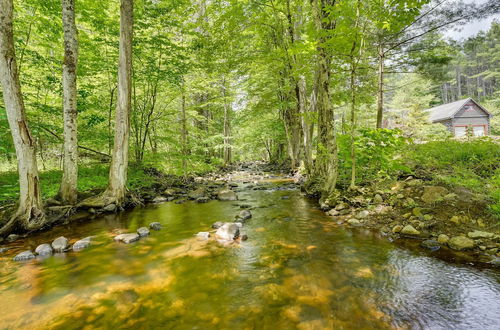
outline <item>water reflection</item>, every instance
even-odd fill
[[[6,257],[1,258],[0,283],[0,328],[49,328],[58,329],[118,327],[123,328],[174,328],[178,329],[265,328],[330,329],[445,328],[492,329],[500,323],[500,273],[495,270],[481,270],[452,264],[388,243],[370,231],[348,229],[336,226],[297,190],[245,190],[239,193],[240,202],[168,203],[141,208],[128,213],[106,216],[85,224],[66,226],[11,244],[12,253],[47,242],[60,235],[76,240],[91,235],[96,235],[92,247],[77,253],[73,252],[17,264]],[[240,210],[239,204],[251,204],[253,216],[244,229],[250,240],[241,243],[224,246],[212,240],[204,241],[192,236],[199,231],[206,231],[214,221],[231,221]],[[113,231],[119,229],[132,231],[153,221],[161,222],[164,229],[130,246],[112,241]]]

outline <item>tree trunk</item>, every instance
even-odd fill
[[[182,78],[181,85],[181,144],[182,162],[182,166],[183,176],[187,176],[187,157],[188,153],[187,138],[187,130],[186,107],[186,100],[185,93],[184,78]]]
[[[462,92],[461,77],[461,73],[460,66],[459,63],[456,67],[456,71],[457,89],[457,99],[461,99],[462,97]]]
[[[120,31],[119,54],[118,77],[118,94],[116,115],[114,145],[111,164],[109,174],[109,181],[107,189],[103,195],[106,204],[113,203],[119,205],[123,204],[125,198],[129,155],[130,115],[131,110],[132,72],[132,48],[133,26],[133,0],[121,0],[120,15]]]
[[[75,21],[75,15],[74,0],[62,0],[62,16],[64,35],[64,46],[65,52],[63,66],[63,101],[64,123],[64,142],[63,173],[62,180],[59,192],[59,197],[64,203],[75,204],[77,200],[78,155],[77,130],[77,94],[76,75],[78,55],[77,31]]]
[[[318,124],[318,140],[316,165],[315,172],[321,183],[321,190],[322,198],[328,198],[334,192],[338,175],[338,154],[334,118],[334,111],[331,103],[329,87],[330,79],[330,60],[328,55],[324,46],[325,41],[324,37],[318,37],[317,53],[318,66],[316,80],[318,93],[317,102]],[[328,23],[325,23],[325,19],[328,15],[325,13],[323,5],[324,1],[312,0],[314,13],[315,25],[318,32],[329,28]],[[325,28],[324,24],[328,25]]]
[[[383,118],[384,96],[384,84],[385,62],[385,57],[384,50],[381,44],[379,47],[378,62],[379,60],[378,71],[378,81],[377,104],[377,128],[383,128]]]
[[[33,139],[27,123],[15,55],[12,20],[13,14],[13,0],[0,0],[0,78],[3,90],[3,97],[8,120],[17,156],[20,192],[18,209],[5,226],[0,231],[0,236],[6,235],[18,226],[25,230],[34,230],[39,229],[44,225],[45,220],[40,192],[40,188],[36,157],[35,143]]]
[[[224,123],[223,132],[224,140],[223,159],[225,167],[231,163],[231,144],[230,137],[231,133],[230,116],[231,108],[230,110],[230,105],[227,100],[227,95],[226,82],[223,78],[223,92],[224,114]]]
[[[301,101],[300,108],[301,114],[302,136],[303,140],[304,160],[306,172],[307,174],[311,174],[313,169],[313,164],[312,153],[313,143],[314,121],[310,118],[310,114],[312,113],[316,106],[316,98],[317,90],[313,89],[310,100],[310,106],[309,110],[305,102],[306,98],[306,82],[305,78],[302,74],[299,78],[299,89],[301,96]]]

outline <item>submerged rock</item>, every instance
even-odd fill
[[[421,242],[421,246],[425,248],[429,249],[433,251],[440,249],[440,245],[436,240],[430,239],[429,240],[425,240]]]
[[[250,211],[246,209],[244,209],[239,213],[237,217],[237,221],[244,221],[249,219],[252,218],[252,215]]]
[[[401,234],[411,236],[416,236],[420,235],[420,231],[416,230],[412,225],[407,225],[403,227],[401,231]]]
[[[449,247],[452,249],[462,251],[460,250],[465,250],[474,248],[475,243],[472,239],[462,236],[457,236],[453,237],[447,242]]]
[[[238,199],[236,193],[233,191],[229,189],[226,189],[219,191],[217,195],[218,200],[223,201],[235,201]]]
[[[62,236],[57,238],[51,243],[52,247],[55,252],[63,252],[68,248],[69,244],[69,240],[66,238]]]
[[[35,256],[32,251],[25,251],[20,253],[13,258],[14,261],[21,261],[33,259],[35,258]]]
[[[470,238],[473,239],[478,239],[485,238],[487,239],[496,237],[494,233],[486,232],[476,230],[474,231],[470,232],[466,235]]]
[[[216,233],[214,234],[219,238],[225,240],[233,240],[239,236],[239,226],[235,223],[225,223],[224,225],[217,229]]]
[[[137,229],[137,232],[140,237],[144,237],[150,235],[150,232],[148,228],[144,227],[141,227]]]
[[[9,250],[7,249],[9,248],[0,248],[0,253],[4,253]]]
[[[41,256],[53,255],[53,250],[50,244],[47,243],[39,245],[35,250],[35,253]]]
[[[74,243],[72,247],[73,251],[79,251],[84,249],[90,246],[91,244],[91,237],[86,237]]]
[[[114,237],[114,240],[117,241],[124,242],[122,243],[128,244],[139,240],[140,238],[140,236],[136,233],[130,233],[126,234],[120,234]]]
[[[149,227],[150,229],[158,231],[162,229],[162,227],[161,223],[157,222],[153,222],[149,224]]]

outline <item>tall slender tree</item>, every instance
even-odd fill
[[[125,199],[129,153],[130,120],[132,83],[132,49],[133,27],[133,0],[121,0],[120,15],[120,30],[119,53],[118,76],[118,98],[116,112],[114,145],[109,175],[109,181],[108,186],[103,195],[105,199],[105,204],[114,203],[121,206]]]
[[[0,0],[0,78],[3,90],[3,97],[10,129],[17,156],[20,190],[19,205],[17,210],[8,222],[0,231],[0,235],[5,235],[16,227],[26,230],[35,230],[41,228],[45,221],[40,192],[40,186],[35,149],[35,143],[28,126],[19,78],[14,45],[13,30],[13,0]]]
[[[59,192],[59,196],[63,202],[74,204],[77,199],[78,158],[77,121],[77,92],[76,75],[78,55],[78,51],[77,30],[75,22],[75,0],[62,0],[62,18],[64,34],[64,51],[63,74],[63,101],[64,123],[64,144],[63,173],[62,180]]]

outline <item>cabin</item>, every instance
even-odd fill
[[[464,137],[469,134],[473,136],[485,136],[490,134],[490,119],[493,115],[471,98],[465,99],[442,105],[426,110],[429,114],[429,118],[432,123],[440,123],[446,126],[451,133],[456,137]]]

